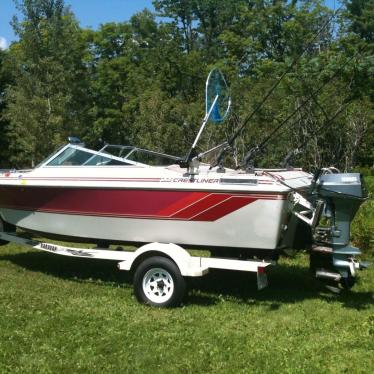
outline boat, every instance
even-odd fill
[[[224,167],[221,162],[205,163],[203,158],[216,150],[223,152],[225,144],[201,153],[197,153],[197,143],[208,121],[222,122],[229,111],[231,100],[224,89],[226,85],[222,73],[214,69],[208,76],[206,87],[206,115],[189,153],[183,158],[130,146],[105,144],[99,151],[88,148],[77,138],[69,138],[69,142],[31,170],[0,171],[0,240],[12,240],[8,233],[18,228],[48,237],[63,237],[77,242],[90,241],[104,248],[114,243],[131,243],[145,246],[138,252],[141,256],[151,248],[155,261],[142,267],[141,275],[135,276],[138,299],[156,305],[170,305],[181,301],[181,291],[175,299],[173,291],[180,279],[180,275],[202,275],[208,267],[214,267],[261,272],[262,263],[241,263],[247,260],[274,261],[288,249],[306,249],[310,251],[310,264],[315,276],[328,282],[339,282],[346,288],[352,287],[356,278],[356,270],[367,266],[355,260],[360,250],[350,245],[350,223],[360,205],[366,198],[361,175],[357,173],[341,173],[334,168],[324,168],[313,174],[294,167],[271,169],[260,169],[247,166],[235,169]],[[216,259],[192,261],[184,248],[208,249]],[[85,252],[44,244],[37,248],[69,255],[87,256]],[[163,252],[166,257],[175,261],[168,264],[156,254]],[[168,298],[162,296],[168,281],[171,285]],[[198,266],[191,270],[184,269],[185,262]],[[118,254],[107,254],[112,259],[119,259]],[[223,262],[218,258],[235,259]],[[102,258],[106,258],[104,252],[98,252]],[[179,264],[179,270],[174,270],[175,263]],[[173,251],[178,252],[178,258],[174,258]],[[127,263],[122,268],[131,269]],[[92,251],[87,255],[96,256]],[[159,251],[154,251],[155,244]]]
[[[230,257],[275,259],[287,248],[318,248],[335,247],[335,256],[350,259],[361,252],[349,246],[349,224],[365,196],[361,176],[357,173],[336,173],[327,168],[324,174],[317,177],[300,169],[258,169],[249,171],[226,169],[224,173],[218,166],[212,169],[209,164],[200,164],[192,170],[181,167],[181,158],[129,146],[107,145],[97,151],[89,149],[80,144],[70,142],[33,169],[25,171],[7,171],[0,173],[0,216],[5,225],[41,234],[47,237],[67,238],[72,241],[88,241],[100,243],[174,243],[186,248],[208,248],[212,253]],[[332,220],[329,227],[320,227],[321,216]]]
[[[288,196],[292,188],[302,191],[309,187],[313,176],[301,170],[258,171],[254,175],[228,169],[224,174],[210,169],[208,164],[200,165],[197,173],[189,175],[186,170],[178,165],[178,158],[133,147],[106,145],[99,151],[95,151],[70,142],[34,169],[29,171],[10,171],[0,174],[0,213],[4,221],[25,230],[51,235],[67,236],[74,240],[82,240],[136,243],[160,242],[167,243],[171,242],[186,246],[234,248],[245,250],[276,250],[287,220]],[[280,183],[280,179],[288,184]]]

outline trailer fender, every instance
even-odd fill
[[[157,256],[162,255],[171,259],[178,267],[182,276],[201,276],[207,273],[209,269],[205,266],[201,266],[200,257],[191,256],[184,248],[172,243],[149,243],[140,247],[134,252],[132,257],[125,261],[120,262],[117,267],[121,270],[131,270],[133,266],[138,264],[151,256]]]

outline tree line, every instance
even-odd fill
[[[21,15],[11,21],[18,38],[7,51],[0,51],[0,153],[1,167],[25,168],[36,164],[65,142],[69,135],[77,136],[96,149],[104,141],[115,144],[128,144],[176,155],[185,155],[191,145],[204,115],[204,93],[206,76],[212,67],[218,67],[224,74],[230,87],[233,105],[229,118],[221,126],[209,125],[200,143],[202,150],[226,140],[258,104],[295,58],[301,56],[261,108],[251,119],[226,155],[226,163],[237,166],[248,150],[256,146],[281,123],[294,114],[254,160],[257,166],[280,166],[290,150],[297,150],[287,162],[310,169],[333,165],[344,170],[372,167],[374,162],[373,95],[373,56],[374,0],[345,0],[337,12],[316,0],[154,0],[152,10],[145,9],[123,22],[103,24],[96,30],[82,28],[70,8],[61,0],[20,0],[16,2]]]

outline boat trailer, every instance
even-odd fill
[[[95,259],[111,260],[116,261],[119,270],[132,271],[134,275],[134,292],[139,301],[150,305],[163,307],[176,306],[180,304],[184,296],[186,288],[185,277],[199,277],[208,273],[210,269],[217,269],[253,272],[257,274],[257,286],[260,291],[268,285],[266,268],[275,263],[269,261],[228,259],[224,258],[194,256],[180,246],[172,243],[148,243],[133,251],[125,251],[120,246],[118,250],[112,250],[96,248],[91,249],[70,247],[23,238],[15,233],[0,231],[0,240],[4,242],[11,242],[22,245],[31,246],[32,248],[55,254],[64,256]]]

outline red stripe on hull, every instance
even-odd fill
[[[208,194],[205,198],[198,201],[193,205],[189,206],[175,214],[173,217],[181,219],[190,219],[205,210],[217,204],[231,196],[228,194]]]
[[[227,193],[179,191],[161,190],[102,189],[86,188],[31,187],[6,186],[8,187],[0,187],[0,207],[6,208],[54,213],[137,218],[186,220],[201,221],[215,221],[259,199],[273,200],[286,197],[279,195],[251,195]]]
[[[208,194],[204,192],[192,192],[190,193],[184,197],[180,198],[179,200],[172,204],[160,210],[158,213],[161,216],[171,216],[178,212],[179,211],[184,209],[188,206],[195,203],[201,199],[205,198]]]
[[[217,214],[221,214],[223,216],[227,215],[253,202],[258,199],[250,197],[233,196],[235,197],[230,197],[224,201],[202,212],[197,215],[192,217],[192,220],[203,221],[214,221]]]

